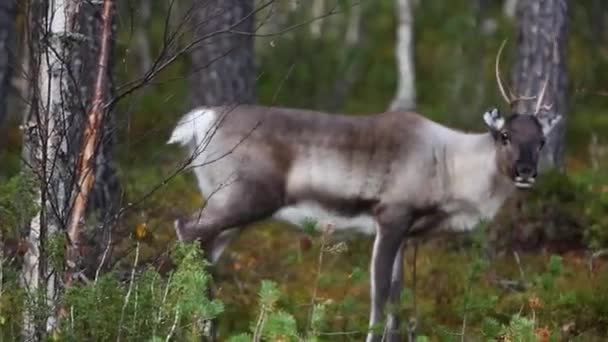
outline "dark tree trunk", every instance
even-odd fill
[[[252,35],[233,33],[220,33],[209,39],[205,39],[192,51],[191,100],[194,106],[207,106],[255,102],[255,70],[253,58],[253,39]],[[210,0],[203,2],[197,1],[193,22],[193,26],[197,27],[194,39],[200,39],[211,33],[233,27],[234,31],[253,33],[253,0]]]
[[[70,66],[71,75],[74,81],[71,85],[74,87],[73,92],[78,95],[73,103],[74,123],[72,127],[75,138],[70,140],[75,143],[69,146],[73,162],[77,162],[78,153],[81,147],[82,134],[87,114],[92,106],[92,100],[99,53],[100,53],[101,12],[102,2],[82,2],[78,8],[75,24],[75,30],[86,38],[79,41],[73,50],[72,62]],[[96,212],[100,218],[105,219],[117,209],[120,193],[120,186],[113,154],[115,145],[115,125],[112,113],[108,113],[104,118],[102,138],[97,148],[96,159],[96,179],[87,210]],[[114,88],[113,65],[114,39],[112,39],[109,66],[107,70],[107,77],[108,81],[104,93],[112,96]]]
[[[74,173],[77,168],[83,141],[82,137],[87,121],[87,116],[91,109],[99,58],[102,26],[101,17],[103,2],[81,2],[75,15],[74,30],[82,35],[83,39],[76,41],[73,46],[70,67],[70,71],[73,82],[70,84],[72,93],[76,94],[71,104],[73,117],[70,133],[71,137],[69,146],[70,168]],[[115,120],[112,112],[106,112],[103,118],[101,137],[96,147],[94,184],[87,202],[87,216],[92,217],[99,226],[94,229],[86,229],[94,235],[85,234],[82,242],[87,249],[86,258],[82,263],[88,272],[95,272],[99,259],[104,251],[107,240],[106,236],[113,225],[112,220],[120,205],[121,188],[114,156],[116,142],[115,131]],[[107,94],[106,103],[113,94],[114,88],[114,67],[115,25],[113,25],[113,34],[110,40],[110,56],[107,70],[107,80],[103,94]],[[77,193],[75,177],[73,177],[71,193]],[[76,196],[71,197],[72,202]]]
[[[541,158],[541,168],[562,168],[564,163],[564,150],[565,116],[567,112],[567,102],[566,97],[568,77],[567,66],[568,22],[569,5],[567,0],[520,0],[517,7],[518,33],[517,61],[513,73],[513,83],[516,96],[535,96],[539,94],[545,80],[549,77],[546,93],[543,104],[552,106],[549,110],[541,110],[540,114],[541,118],[562,115],[562,120],[553,131],[548,139]],[[536,105],[536,99],[532,100],[520,101],[515,104],[514,111],[523,114],[533,113]]]
[[[2,127],[5,119],[7,107],[7,103],[11,77],[12,73],[12,69],[10,65],[10,54],[11,40],[14,35],[15,0],[5,0],[0,3],[0,128]]]

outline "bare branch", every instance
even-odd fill
[[[138,240],[136,244],[134,263],[131,272],[129,286],[126,294],[121,312],[121,315],[118,328],[118,335],[116,340],[120,342],[120,340],[125,313],[127,308],[132,291],[134,282],[135,275],[139,260],[140,254],[140,243]]]

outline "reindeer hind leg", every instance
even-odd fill
[[[270,216],[283,205],[282,189],[272,184],[261,182],[240,180],[221,189],[208,198],[205,207],[199,212],[192,215],[189,219],[176,221],[175,228],[178,239],[185,242],[199,241],[205,244],[213,244],[213,240],[218,239],[216,245],[220,248],[223,240],[232,234],[223,233],[229,229],[234,229],[238,231],[237,227],[246,225]]]

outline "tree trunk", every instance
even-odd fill
[[[312,18],[320,18],[324,14],[325,6],[325,0],[312,0]],[[310,33],[313,38],[318,39],[322,34],[323,30],[323,26],[324,20],[316,20],[311,22],[309,28],[310,26]]]
[[[1,129],[5,120],[10,82],[12,71],[10,64],[10,52],[11,42],[14,32],[15,2],[14,0],[4,0],[0,5],[0,129]]]
[[[568,23],[568,0],[519,0],[517,9],[518,31],[517,61],[513,73],[513,85],[516,96],[538,96],[544,83],[548,79],[543,105],[551,107],[547,110],[541,110],[539,116],[540,120],[549,120],[559,115],[563,118],[548,138],[541,156],[540,166],[541,170],[552,168],[562,169],[564,165],[564,151],[565,119],[567,111],[566,95],[568,78],[567,65]],[[525,114],[533,114],[538,101],[534,100],[518,101],[513,108],[516,113]]]
[[[151,46],[149,36],[149,29],[151,14],[151,0],[139,0],[139,10],[137,14],[139,19],[137,25],[134,38],[135,42],[136,53],[139,59],[140,75],[145,75],[149,71],[152,66]]]
[[[593,0],[590,6],[590,23],[592,28],[593,36],[594,43],[599,45],[603,43],[605,34],[605,20],[608,13],[608,5],[605,0]]]
[[[40,211],[30,223],[28,240],[29,246],[25,256],[22,271],[22,282],[32,305],[28,305],[24,313],[23,333],[25,340],[43,340],[46,334],[56,328],[57,290],[57,277],[50,257],[52,241],[60,237],[59,232],[65,224],[67,201],[66,184],[69,180],[66,161],[67,151],[66,136],[70,117],[69,106],[63,101],[71,96],[63,90],[68,88],[68,73],[66,65],[63,61],[69,60],[69,44],[64,43],[71,38],[70,22],[76,9],[72,1],[55,0],[48,3],[37,3],[38,7],[32,11],[31,26],[46,31],[35,33],[30,41],[32,52],[32,69],[37,75],[32,78],[32,90],[31,108],[26,121],[26,134],[24,148],[29,153],[23,153],[30,158],[27,162],[37,176],[39,187],[36,202]],[[47,40],[37,39],[42,36],[47,36]]]
[[[92,109],[101,47],[103,1],[89,2],[79,2],[73,21],[73,30],[81,38],[72,42],[68,67],[70,74],[69,92],[72,94],[69,105],[72,116],[67,143],[70,177],[66,192],[71,195],[69,205],[71,212],[81,189],[77,181],[83,143],[83,136],[87,126],[87,118]],[[109,231],[114,225],[114,218],[120,206],[121,189],[114,154],[116,142],[114,114],[104,110],[101,119],[101,136],[96,140],[93,161],[88,167],[94,172],[94,181],[91,193],[87,196],[85,217],[93,219],[89,222],[95,222],[97,226],[86,229],[87,234],[81,237],[80,245],[87,251],[73,266],[84,270],[87,275],[93,275],[105,250]],[[108,44],[109,61],[103,69],[105,73],[101,91],[105,101],[113,95],[114,87],[114,45],[115,27],[112,25],[112,34]]]
[[[43,339],[47,333],[56,328],[58,309],[56,303],[57,293],[60,289],[59,276],[65,267],[56,258],[51,261],[50,254],[64,246],[53,242],[63,241],[73,206],[82,185],[77,183],[80,158],[87,114],[93,106],[92,99],[95,87],[96,73],[100,62],[101,2],[76,2],[63,0],[32,2],[29,48],[31,78],[30,109],[24,121],[24,157],[27,167],[31,167],[39,184],[37,203],[40,211],[30,223],[28,239],[30,247],[26,254],[22,274],[22,282],[36,305],[24,314],[24,336],[26,340]],[[97,116],[103,128],[96,145],[88,149],[90,157],[94,158],[95,184],[86,206],[89,213],[99,213],[98,222],[105,223],[117,206],[119,190],[117,174],[113,162],[112,149],[114,145],[113,123],[109,115]],[[108,94],[112,88],[111,65],[105,65],[102,69],[108,82],[101,82],[102,94]],[[70,260],[66,263],[71,268],[80,264],[81,260]],[[111,55],[113,40],[109,40],[106,51]],[[40,305],[48,306],[49,310],[42,310]],[[100,242],[96,248],[104,251]],[[96,256],[95,248],[89,256]]]
[[[91,90],[91,97],[88,104],[82,135],[80,147],[73,156],[77,161],[75,167],[76,186],[73,195],[73,203],[67,230],[69,241],[67,260],[68,271],[65,278],[69,282],[75,280],[75,275],[81,266],[81,249],[82,245],[81,238],[82,223],[85,222],[85,214],[87,205],[92,197],[91,191],[97,180],[97,187],[104,195],[107,184],[102,183],[105,179],[96,179],[98,168],[108,166],[99,162],[100,158],[105,161],[104,149],[99,154],[98,147],[103,147],[104,143],[102,139],[104,132],[104,124],[107,119],[105,105],[109,100],[109,81],[112,69],[108,68],[111,53],[112,31],[114,8],[113,0],[105,0],[102,4],[99,27],[96,31],[100,33],[90,37],[96,40],[99,48],[97,62],[92,68],[94,79],[90,86]],[[113,203],[106,203],[111,210]],[[93,57],[85,59],[92,63]],[[103,176],[102,172],[99,176]]]
[[[415,108],[415,99],[416,95],[415,86],[415,72],[413,56],[413,51],[414,47],[413,40],[413,20],[412,5],[410,0],[397,0],[397,13],[398,17],[397,30],[396,59],[397,58],[399,76],[397,90],[396,94],[390,106],[390,110],[409,110]]]
[[[360,76],[362,63],[358,55],[362,44],[365,39],[364,27],[361,19],[364,4],[359,3],[351,5],[344,35],[344,45],[341,49],[342,56],[342,60],[338,70],[337,77],[333,85],[333,90],[329,96],[327,108],[330,112],[338,112],[343,110],[347,95],[350,90]]]
[[[193,71],[191,77],[191,100],[194,106],[207,106],[255,102],[255,73],[253,57],[253,39],[250,34],[222,33],[206,39],[193,50],[191,55]],[[233,30],[252,34],[253,29],[252,0],[211,0],[197,6],[193,24],[196,28],[194,39],[200,39],[206,35],[238,24]]]
[[[103,1],[90,2],[81,2],[76,13],[74,30],[84,37],[73,48],[70,66],[70,70],[74,81],[71,85],[71,92],[75,94],[72,110],[76,115],[72,130],[74,144],[70,144],[71,165],[76,167],[81,147],[82,135],[85,128],[87,116],[93,105],[93,101],[99,58],[101,52],[102,16]],[[95,162],[95,182],[87,210],[91,214],[96,214],[99,221],[105,223],[114,213],[118,208],[121,190],[113,153],[116,144],[114,116],[110,113],[105,113],[102,119],[102,137],[96,147]],[[112,36],[109,41],[109,56],[108,65],[104,69],[106,73],[102,91],[108,98],[112,96],[114,91],[114,45],[115,27],[112,26]]]

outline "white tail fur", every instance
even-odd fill
[[[167,144],[171,144],[178,143],[185,146],[194,140],[198,140],[196,135],[203,137],[208,133],[215,118],[215,111],[207,108],[196,108],[183,116],[179,121],[172,133],[170,138],[167,142]]]

